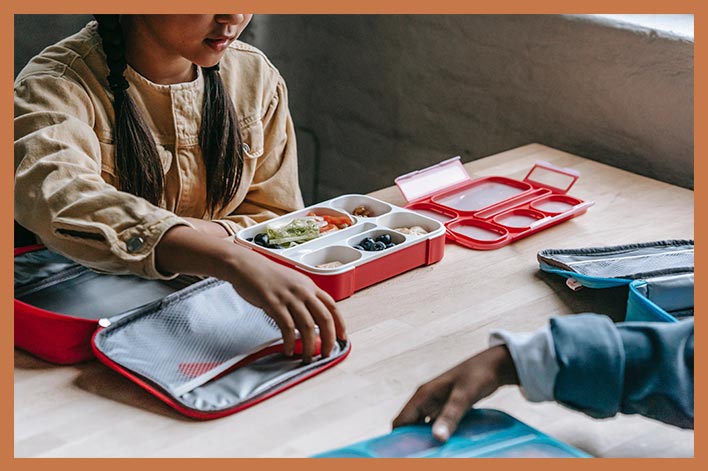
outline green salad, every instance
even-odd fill
[[[282,223],[278,224],[274,223],[267,226],[267,234],[271,244],[287,246],[303,243],[316,238],[320,236],[320,228],[321,222],[316,217],[308,216],[309,217],[296,218],[286,223]]]

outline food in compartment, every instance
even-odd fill
[[[406,227],[402,227],[394,228],[394,230],[404,234],[411,235],[423,235],[428,233],[428,231],[422,227],[415,225],[417,226]]]
[[[269,235],[266,233],[259,233],[254,236],[250,241],[251,241],[258,245],[269,248],[273,248],[280,249],[284,247],[276,244],[271,244]]]
[[[392,241],[390,234],[381,234],[375,238],[369,237],[363,238],[358,244],[354,245],[354,249],[365,251],[379,251],[395,247],[396,244]]]
[[[347,216],[317,215],[313,212],[309,212],[305,217],[295,218],[287,222],[275,222],[268,225],[265,233],[257,233],[251,241],[260,246],[273,249],[280,249],[292,247],[297,245],[314,239],[324,234],[351,226],[351,219]]]
[[[331,261],[333,262],[328,262],[316,265],[317,268],[337,268],[343,265],[343,263],[339,261]]]
[[[290,246],[309,241],[319,237],[320,234],[319,225],[314,217],[303,217],[301,218],[295,218],[287,222],[276,222],[268,225],[266,229],[266,235],[268,236],[270,244]]]
[[[326,215],[318,216],[313,212],[309,212],[306,216],[315,218],[318,222],[320,229],[320,233],[324,233],[339,230],[351,226],[351,219],[347,216],[336,216]]]
[[[370,209],[366,206],[361,205],[363,206],[358,206],[353,209],[352,214],[356,216],[364,217],[368,217],[372,216],[372,213]]]

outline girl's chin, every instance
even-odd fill
[[[202,55],[201,57],[194,59],[193,63],[200,67],[205,68],[209,68],[214,66],[218,64],[223,56],[223,54],[210,54],[206,55]]]

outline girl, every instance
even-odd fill
[[[112,273],[131,273],[148,278],[169,278],[181,273],[216,277],[231,282],[239,294],[273,318],[281,330],[287,355],[293,352],[296,328],[302,336],[304,361],[311,361],[319,326],[323,355],[329,355],[336,338],[345,339],[345,328],[333,299],[305,276],[233,243],[231,236],[242,227],[303,207],[297,179],[296,147],[284,80],[260,51],[236,40],[253,15],[99,15],[80,32],[43,51],[26,66],[15,81],[15,218],[48,247],[94,269]]]

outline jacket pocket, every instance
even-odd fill
[[[248,158],[252,159],[260,157],[264,151],[264,135],[263,126],[260,120],[256,120],[249,123],[247,119],[245,124],[241,124],[242,149],[244,158]]]

